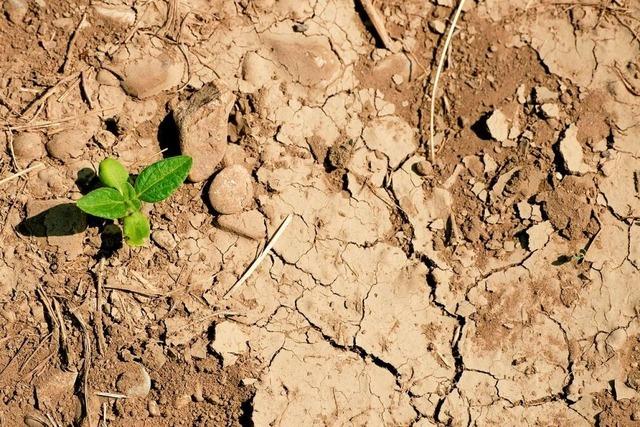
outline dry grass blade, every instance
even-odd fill
[[[86,20],[87,13],[85,11],[82,15],[80,20],[68,43],[64,61],[60,69],[60,72],[64,73],[71,60],[72,54],[75,47],[75,42],[82,27]]]
[[[83,404],[85,413],[85,417],[87,420],[91,420],[91,409],[89,404],[88,387],[88,379],[91,366],[92,351],[91,350],[91,342],[87,327],[81,315],[73,310],[70,311],[79,324],[81,328],[83,336],[84,357],[83,366],[83,383],[82,387],[83,397]]]
[[[13,133],[11,129],[6,129],[7,140],[10,154],[12,162],[16,171],[20,172],[22,170],[17,162],[15,155]]]
[[[448,50],[460,15],[465,2],[465,0],[460,0],[460,1],[456,10],[448,33],[445,42],[436,71],[432,89],[430,111],[430,136],[429,140],[430,158],[431,162],[435,163],[434,133],[434,126],[435,104],[438,84]]]
[[[245,272],[235,284],[223,295],[223,299],[228,297],[235,289],[243,284],[269,253],[275,244],[280,238],[284,232],[291,221],[292,217],[292,214],[289,214],[282,223],[264,249],[253,262]]]
[[[96,285],[96,304],[94,314],[94,326],[97,338],[97,349],[99,354],[102,355],[106,346],[103,330],[102,313],[102,307],[103,303],[102,298],[102,287],[104,268],[105,260],[104,258],[100,258],[98,269]]]
[[[103,397],[119,399],[124,399],[128,397],[128,396],[123,394],[110,392],[95,392],[94,394],[98,396]]]
[[[164,294],[160,292],[151,290],[147,290],[143,288],[132,286],[119,285],[115,285],[111,284],[111,285],[104,284],[102,289],[115,290],[142,295],[142,296],[154,298],[155,297],[163,296]]]
[[[43,168],[45,165],[41,163],[37,163],[37,164],[12,175],[1,180],[0,181],[0,185],[2,185],[14,179],[16,179],[22,176],[27,174],[32,171]]]

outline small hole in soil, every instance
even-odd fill
[[[109,118],[105,120],[105,124],[106,130],[116,136],[120,136],[120,130],[119,130],[116,118]]]
[[[482,116],[471,126],[471,130],[481,139],[486,140],[492,140],[488,130],[486,126],[486,121],[490,115],[490,113],[487,113]]]
[[[254,425],[252,418],[253,408],[252,404],[253,396],[242,403],[241,408],[241,414],[239,418],[239,422],[242,427],[253,427]]]
[[[173,118],[172,113],[168,113],[159,125],[157,135],[157,139],[162,150],[166,150],[163,154],[165,158],[176,156],[181,154],[179,144],[179,133],[178,128]]]

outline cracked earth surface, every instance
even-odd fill
[[[0,170],[3,177],[39,161],[45,167],[1,186],[0,341],[0,426],[113,425],[410,425],[414,426],[629,425],[640,422],[640,83],[640,7],[635,1],[551,2],[540,0],[468,0],[447,57],[436,113],[436,163],[427,159],[430,84],[444,37],[439,28],[451,19],[455,2],[445,0],[376,2],[393,43],[385,49],[360,4],[342,0],[288,1],[175,0],[66,2],[4,0],[0,32],[0,119],[2,123]],[[73,207],[102,157],[114,156],[136,171],[165,148],[165,155],[190,154],[196,163],[189,182],[167,202],[149,208],[153,235],[146,248],[109,250],[114,226],[80,215]],[[286,217],[293,218],[278,243],[246,283],[226,294]],[[224,174],[241,174],[249,183],[216,192]]]

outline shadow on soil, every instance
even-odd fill
[[[100,255],[107,257],[118,249],[122,247],[122,232],[119,226],[108,221],[87,215],[78,208],[75,203],[65,202],[53,206],[25,219],[18,224],[16,231],[23,236],[43,237],[64,236],[69,236],[82,233],[89,227],[96,227],[100,229],[101,242]],[[100,185],[95,174],[91,169],[85,168],[78,172],[76,183],[82,194],[86,194]]]

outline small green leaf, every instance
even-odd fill
[[[135,184],[135,189],[140,200],[147,202],[156,202],[164,200],[172,194],[185,180],[192,166],[192,158],[188,156],[176,156],[156,162],[143,170],[138,177]]]
[[[125,217],[123,223],[123,233],[128,244],[132,246],[139,246],[143,245],[150,234],[150,227],[148,218],[141,212],[137,211]]]
[[[87,213],[94,216],[107,219],[116,219],[124,217],[127,212],[127,208],[124,197],[118,190],[111,188],[99,188],[87,194],[77,201],[78,208]]]
[[[99,178],[104,185],[117,189],[122,193],[124,193],[123,188],[128,181],[129,175],[127,171],[120,162],[112,158],[106,158],[100,162],[99,169]]]
[[[133,186],[128,182],[126,182],[123,187],[123,192],[125,203],[127,206],[129,214],[134,212],[140,210],[142,203],[138,198],[135,190]]]

